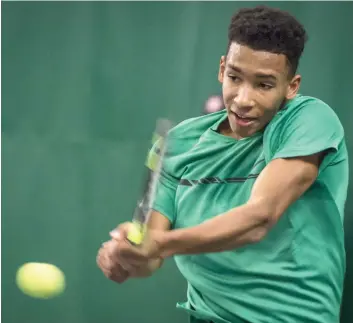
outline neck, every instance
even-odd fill
[[[218,132],[225,136],[231,137],[237,140],[238,140],[245,138],[236,133],[232,131],[232,130],[229,124],[228,118],[225,120],[219,125]]]

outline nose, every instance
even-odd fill
[[[244,84],[244,85],[238,88],[238,91],[233,100],[237,108],[237,109],[244,110],[249,110],[254,107],[255,103],[254,104],[253,93],[251,87],[248,86]]]

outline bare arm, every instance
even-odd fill
[[[271,161],[261,173],[255,183],[250,197],[247,203],[239,207],[234,208],[199,225],[190,228],[174,230],[162,235],[159,242],[162,250],[163,258],[176,254],[192,254],[223,251],[234,249],[243,245],[258,242],[266,235],[268,231],[291,204],[295,201],[310,187],[317,177],[320,163],[324,153],[319,153],[311,156],[283,159],[278,159]]]
[[[152,210],[151,213],[148,225],[149,230],[160,231],[166,231],[170,230],[171,226],[171,224],[167,218],[160,213],[156,211]],[[137,274],[138,277],[144,277],[149,276],[152,274],[162,266],[163,262],[163,258],[156,258],[158,259],[153,259],[148,262],[148,264],[147,268],[142,268]]]

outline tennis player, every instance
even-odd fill
[[[97,256],[98,265],[107,277],[120,283],[131,277],[149,276],[162,265],[163,259],[173,256],[180,271],[188,282],[187,301],[176,306],[190,313],[191,322],[240,323],[338,323],[345,270],[345,258],[343,220],[348,182],[348,162],[343,128],[334,111],[324,102],[316,98],[299,94],[301,78],[296,71],[307,37],[304,27],[289,13],[263,5],[248,9],[241,9],[232,17],[228,32],[228,46],[226,54],[220,58],[218,78],[222,85],[225,110],[183,121],[169,132],[167,151],[149,226],[150,230],[144,245],[138,249],[125,240],[130,223],[123,224],[111,233],[112,239],[103,245]]]

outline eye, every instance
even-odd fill
[[[230,78],[233,82],[241,80],[237,77],[237,76],[229,74],[228,73],[228,78]]]
[[[265,83],[260,83],[259,86],[261,89],[266,90],[270,90],[275,87],[271,84]]]

